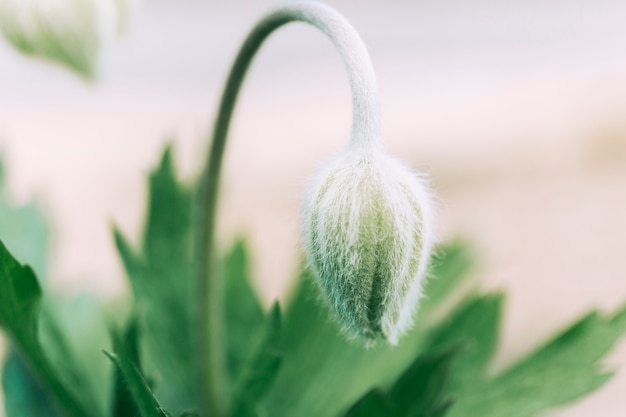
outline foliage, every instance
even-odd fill
[[[612,375],[602,370],[599,362],[626,330],[626,308],[609,317],[593,311],[508,368],[496,373],[488,371],[498,345],[504,306],[504,294],[461,290],[471,264],[471,258],[464,244],[455,243],[440,247],[427,284],[416,326],[397,348],[381,344],[369,347],[344,337],[307,268],[302,269],[296,288],[282,308],[276,303],[266,311],[253,288],[249,250],[241,238],[222,257],[221,267],[226,278],[224,290],[228,356],[228,388],[232,417],[270,416],[421,417],[531,417],[581,397],[601,387]],[[42,288],[31,268],[18,262],[4,245],[0,245],[0,324],[13,346],[2,372],[7,416],[193,416],[198,403],[194,388],[196,368],[193,363],[193,292],[191,268],[191,187],[180,182],[174,170],[172,151],[169,146],[150,178],[148,213],[140,248],[136,249],[115,229],[115,241],[129,277],[133,295],[132,307],[120,319],[120,305],[102,308],[83,295],[69,303]],[[0,194],[1,236],[19,257],[37,266],[37,272],[45,277],[45,224],[35,206],[14,207]]]

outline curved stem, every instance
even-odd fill
[[[195,275],[197,290],[197,363],[200,368],[198,386],[204,409],[211,417],[225,417],[229,407],[226,392],[226,351],[222,283],[217,266],[214,240],[220,171],[230,122],[242,82],[254,56],[265,39],[276,29],[290,22],[299,21],[308,23],[318,28],[328,36],[340,53],[348,73],[352,91],[353,111],[353,121],[350,145],[369,152],[380,146],[380,115],[376,82],[372,65],[365,46],[355,30],[346,19],[333,9],[320,3],[308,1],[290,3],[271,12],[256,25],[245,40],[231,68],[221,100],[206,165],[201,175],[196,206]]]

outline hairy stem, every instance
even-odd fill
[[[340,53],[348,73],[353,99],[353,120],[350,146],[371,150],[380,145],[380,123],[378,97],[375,75],[365,46],[355,30],[346,19],[333,9],[320,3],[309,1],[291,2],[266,15],[253,29],[244,42],[231,68],[221,100],[206,164],[200,179],[196,209],[195,272],[197,304],[197,353],[199,398],[203,401],[203,410],[209,417],[226,417],[229,409],[227,392],[225,331],[222,282],[217,262],[214,238],[220,173],[230,122],[242,82],[254,56],[265,39],[276,29],[290,22],[301,21],[315,26],[327,35]]]

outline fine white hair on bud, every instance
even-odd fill
[[[433,243],[433,213],[430,193],[424,181],[398,161],[383,153],[351,146],[325,166],[315,180],[306,198],[304,209],[303,233],[310,261],[315,270],[322,290],[348,332],[355,336],[371,340],[384,339],[393,344],[397,344],[399,337],[409,329],[420,297]]]

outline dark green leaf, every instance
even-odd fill
[[[181,413],[179,417],[199,417],[199,413],[197,411],[193,411],[193,410],[191,411],[185,411],[182,413]]]
[[[112,417],[135,417],[140,415],[140,412],[128,389],[127,389],[123,374],[119,368],[115,368],[114,373],[114,384]],[[138,327],[135,319],[131,319],[124,334],[123,347],[127,353],[130,360],[141,371],[141,366],[139,353],[138,336]]]
[[[451,348],[432,351],[417,358],[397,380],[386,395],[382,390],[371,390],[355,404],[348,412],[346,417],[426,417],[443,416],[450,405],[447,392],[447,381],[449,376],[451,362],[458,353],[458,349]]]
[[[391,408],[389,404],[389,400],[383,392],[379,389],[375,389],[370,391],[363,397],[350,409],[346,415],[346,417],[384,417],[391,416]]]
[[[115,353],[104,351],[105,354],[110,358],[122,375],[126,388],[142,417],[168,417],[167,413],[160,405],[132,358],[133,354],[130,350],[126,348],[124,341],[120,335],[113,331],[113,346]]]
[[[393,416],[398,417],[412,416],[417,417],[426,417],[440,412],[447,404],[447,383],[450,371],[450,364],[458,352],[458,348],[448,348],[450,349],[432,351],[417,358],[398,380],[390,390],[389,395],[393,410]]]
[[[117,230],[115,234],[115,241],[130,280],[144,337],[146,355],[144,359],[146,370],[157,379],[155,391],[166,407],[176,413],[197,407],[193,339],[193,279],[191,265],[191,191],[181,184],[174,172],[171,147],[165,150],[160,166],[151,174],[148,207],[148,217],[145,227],[141,250],[137,254]],[[168,383],[158,383],[166,378]]]

